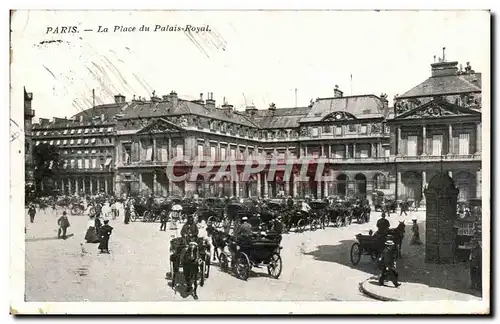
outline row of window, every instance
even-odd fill
[[[89,128],[81,129],[83,128],[75,129],[76,128],[60,130],[47,131],[49,130],[41,131],[37,131],[35,132],[35,136],[56,136],[72,134],[78,134],[99,133],[109,133],[113,132],[113,127],[102,127],[100,128]]]
[[[105,138],[87,138],[69,139],[47,140],[37,140],[35,141],[35,145],[45,144],[54,145],[88,145],[93,144],[91,145],[109,144],[113,144],[113,138],[109,138],[103,137]]]
[[[63,161],[63,169],[95,169],[104,170],[109,169],[111,165],[112,159],[108,157],[107,159],[100,159],[96,158],[86,159],[68,159]]]
[[[108,155],[113,154],[112,150],[104,149],[81,150],[70,149],[66,150],[65,150],[63,149],[59,151],[62,155],[66,155],[75,154],[79,155],[84,154],[104,154]]]
[[[462,155],[470,155],[470,133],[462,133],[457,137],[452,137],[452,146],[449,148],[449,143],[442,134],[434,135],[428,139],[425,145],[425,154],[433,156],[440,156],[448,153]],[[420,135],[408,135],[406,138],[401,140],[400,153],[407,156],[417,156],[424,153],[424,144]]]

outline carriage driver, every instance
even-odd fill
[[[376,225],[378,230],[377,229],[377,234],[381,234],[384,235],[389,230],[390,226],[390,222],[386,219],[386,216],[383,212],[382,215],[380,219],[378,220]]]
[[[311,208],[308,203],[309,202],[303,201],[301,204],[301,211],[306,214],[310,214],[309,213],[311,209]]]
[[[181,236],[186,239],[187,238],[197,238],[199,233],[198,227],[197,226],[194,222],[194,216],[192,215],[188,215],[187,217],[187,221],[183,226],[181,230]]]

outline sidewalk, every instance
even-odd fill
[[[421,215],[413,215],[407,218],[411,218],[417,216],[421,239],[424,244],[420,245],[409,245],[412,234],[410,222],[405,217],[406,231],[402,248],[403,259],[397,259],[397,270],[399,273],[399,279],[402,284],[399,288],[395,288],[391,282],[386,282],[384,286],[379,286],[377,278],[371,277],[360,283],[359,288],[362,292],[371,297],[380,300],[389,301],[396,300],[400,301],[405,300],[457,300],[461,301],[474,300],[481,300],[481,292],[476,291],[469,288],[470,282],[468,263],[440,264],[425,263],[425,218]]]

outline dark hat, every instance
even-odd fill
[[[66,211],[63,211],[62,215],[66,215],[67,214]]]
[[[190,218],[194,218],[194,215],[192,214],[190,214],[186,217],[189,219]]]
[[[109,222],[109,220],[104,220],[104,222],[103,220],[104,224],[108,224]]]

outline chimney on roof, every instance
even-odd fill
[[[449,62],[440,61],[442,62],[440,62],[431,64],[432,77],[447,76],[457,75],[458,73],[458,66],[457,68],[458,62],[455,61]]]
[[[39,122],[40,126],[44,126],[50,122],[50,120],[46,118],[39,118]]]
[[[251,106],[246,106],[245,109],[245,113],[246,113],[253,116],[254,115],[256,114],[257,110],[257,108],[253,105],[249,105]]]
[[[163,101],[165,102],[169,101],[169,96],[167,95],[163,95],[162,98]]]
[[[234,106],[229,104],[226,101],[221,107],[220,109],[228,112],[232,112],[234,110]]]
[[[272,103],[270,104],[268,109],[271,111],[275,111],[276,110],[276,106],[275,103]]]
[[[178,98],[177,94],[173,89],[168,96],[168,100],[172,103],[172,108],[173,108],[177,107],[178,103]]]
[[[209,93],[207,93],[207,98],[205,102],[205,107],[209,109],[215,109],[216,102],[213,98],[213,93],[211,92]]]
[[[204,93],[200,93],[200,98],[196,100],[191,101],[193,102],[201,105],[204,105],[203,94]]]
[[[115,100],[116,105],[117,104],[120,104],[125,103],[125,99],[127,98],[121,94],[119,94],[114,96]]]
[[[334,97],[337,98],[343,97],[343,92],[340,90],[338,85],[335,85],[334,92]]]
[[[151,102],[152,102],[156,103],[161,101],[160,97],[156,96],[156,94],[155,90],[153,90],[151,98]]]

